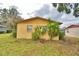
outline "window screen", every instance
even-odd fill
[[[27,31],[32,32],[32,25],[27,25]]]

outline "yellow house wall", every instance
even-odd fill
[[[34,33],[34,28],[37,26],[44,25],[44,26],[48,24],[48,21],[46,20],[38,19],[34,19],[32,20],[28,20],[17,24],[17,38],[21,38],[32,39],[32,33],[33,31]],[[32,25],[32,32],[29,32],[27,30],[27,25]],[[48,40],[49,38],[48,34],[47,33],[40,38],[42,38]],[[58,35],[55,39],[55,40],[59,40],[59,39]]]

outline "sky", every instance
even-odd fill
[[[55,9],[57,8],[54,8],[50,2],[46,2],[46,0],[44,2],[46,3],[40,3],[38,2],[43,0],[36,1],[38,0],[33,1],[35,0],[27,0],[29,1],[25,0],[0,0],[0,8],[6,8],[4,7],[8,8],[10,6],[14,6],[12,5],[17,6],[18,10],[21,14],[21,16],[25,19],[32,17],[38,16],[46,18],[50,18],[49,17],[53,20],[54,20],[58,21],[63,22],[62,26],[67,26],[71,24],[78,24],[79,23],[79,19],[78,21],[79,18],[76,18],[74,17],[72,13],[70,14],[60,13]],[[34,3],[33,4],[33,2],[34,2]]]

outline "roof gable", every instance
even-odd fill
[[[79,25],[71,25],[67,28],[79,28]]]
[[[59,22],[49,19],[51,20],[45,18],[39,17],[33,17],[28,19],[27,19],[17,22],[18,23],[22,23],[23,22],[32,20],[37,19],[46,20],[47,21],[56,22],[60,24],[61,24],[63,23]]]

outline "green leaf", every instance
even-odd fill
[[[57,7],[57,3],[53,3],[51,4],[55,7]]]

